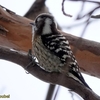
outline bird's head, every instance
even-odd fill
[[[42,35],[45,34],[50,34],[54,31],[52,30],[55,30],[57,26],[56,27],[56,23],[53,16],[52,15],[45,13],[41,13],[43,14],[38,15],[33,23],[30,24],[33,26],[33,30],[34,32]]]

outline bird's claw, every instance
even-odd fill
[[[26,69],[32,65],[33,66],[37,64],[36,59],[37,58],[32,55],[32,51],[33,50],[29,49],[28,56],[31,61],[30,62],[25,68]],[[30,72],[26,71],[27,74]]]

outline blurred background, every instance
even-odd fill
[[[49,83],[44,82],[36,78],[30,74],[26,74],[25,70],[18,65],[8,61],[0,60],[0,95],[10,95],[10,98],[5,98],[5,100],[46,100],[46,98],[49,86]],[[85,15],[86,14],[90,11],[97,6],[97,4],[88,2],[84,4],[83,11],[81,8],[83,4],[84,3],[80,1],[78,2],[66,1],[64,5],[65,9],[65,12],[73,16],[74,17],[67,17],[63,14],[62,9],[62,0],[46,0],[45,4],[46,4],[50,12],[55,18],[62,30],[70,34],[81,37],[86,39],[95,41],[100,42],[100,20],[98,19],[91,19],[93,22],[86,27],[85,32],[84,29],[87,23],[83,23],[87,20],[87,16],[80,20],[76,20],[76,19],[80,12],[81,10],[81,15]],[[24,16],[34,2],[36,0],[0,0],[0,4],[5,7],[9,9],[17,14],[21,16]],[[55,100],[73,100],[74,97],[74,100],[81,100],[83,99],[76,94],[72,92],[69,92],[68,89],[61,86],[60,86]],[[100,79],[93,77],[89,75],[83,74],[84,77],[86,81],[93,90],[93,91],[99,95],[100,95],[100,88],[99,83],[100,85]],[[58,88],[58,85],[56,85],[56,87],[54,91],[53,96],[51,100],[54,100],[55,94]],[[93,15],[99,14],[100,12],[99,10],[94,11]],[[0,100],[4,99],[2,98],[0,98]],[[83,32],[84,30],[84,34]],[[83,24],[80,24],[81,23]]]

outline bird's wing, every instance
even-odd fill
[[[56,55],[60,60],[62,64],[63,64],[69,61],[69,66],[68,64],[69,68],[69,76],[73,78],[83,84],[87,87],[90,88],[85,81],[79,70],[79,67],[75,58],[73,54],[69,45],[69,43],[65,36],[61,35],[53,35],[49,34],[51,35],[47,34],[49,35],[42,35],[41,38],[43,43],[47,49],[51,51],[51,53]]]

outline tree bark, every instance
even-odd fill
[[[0,8],[0,45],[3,46],[7,47],[20,51],[25,51],[27,52],[30,48],[31,50],[31,42],[32,38],[31,31],[31,27],[30,22],[32,22],[32,20],[30,20],[24,17],[19,16],[14,13],[5,11],[1,6]],[[60,33],[64,34],[69,41],[73,51],[80,66],[82,72],[86,73],[99,78],[100,76],[100,47],[100,43],[94,41],[90,41],[82,38],[77,37],[67,33],[62,32]]]
[[[50,83],[55,84],[61,85],[68,88],[72,91],[76,92],[78,94],[85,100],[100,100],[100,97],[93,92],[92,90],[88,89],[83,85],[76,81],[75,81],[72,79],[60,73],[50,73],[43,70],[37,65],[36,64],[35,62],[33,65],[32,67],[32,65],[26,69],[27,64],[31,63],[30,62],[29,56],[28,56],[27,52],[17,51],[15,51],[9,48],[0,46],[0,59],[4,59],[15,63],[20,65],[31,74],[36,77],[43,81]]]
[[[31,47],[31,26],[29,23],[33,21],[23,17],[19,16],[12,12],[7,10],[4,10],[1,6],[0,8],[0,47],[0,59],[4,59],[10,61],[11,61],[20,65],[24,68],[30,61],[27,55],[27,51],[32,48]],[[71,35],[63,32],[60,33],[64,34],[69,41],[76,57],[79,63],[80,67],[82,71],[91,75],[93,75],[97,77],[100,77],[100,51],[100,44],[97,42],[91,41],[77,37]],[[81,85],[77,82],[59,73],[48,73],[40,69],[38,65],[33,66],[35,67],[31,66],[27,69],[25,69],[31,73],[31,74],[40,79],[50,83],[57,84],[64,86],[69,88],[80,95],[81,96],[86,100],[100,100],[100,97],[98,96],[94,93],[86,88],[82,85]],[[80,45],[79,43],[80,41]],[[63,77],[63,79],[61,78]],[[78,49],[75,49],[76,48]],[[62,82],[61,80],[62,79]]]

